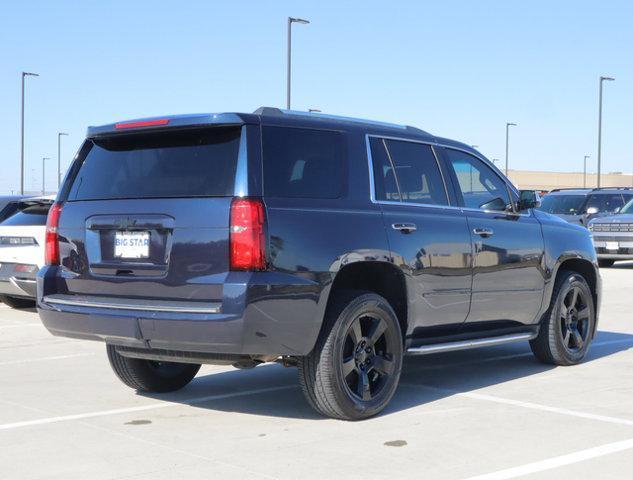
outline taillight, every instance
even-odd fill
[[[263,270],[266,265],[265,215],[263,202],[257,199],[237,198],[232,201],[230,216],[230,270]]]
[[[60,216],[62,208],[62,205],[58,203],[54,203],[51,207],[48,214],[46,227],[45,240],[45,263],[48,265],[59,265],[60,261],[58,229]]]

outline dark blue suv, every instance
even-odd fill
[[[226,113],[156,118],[89,128],[87,138],[72,165],[48,219],[46,246],[47,265],[38,275],[38,311],[45,326],[55,335],[105,341],[112,369],[124,383],[140,391],[165,392],[185,387],[203,363],[227,364],[246,369],[268,361],[297,367],[306,399],[319,413],[336,418],[362,419],[382,411],[397,388],[404,354],[425,354],[527,340],[540,360],[566,366],[583,360],[596,329],[600,292],[596,255],[588,231],[536,210],[539,198],[532,191],[519,191],[488,161],[467,145],[434,136],[416,128],[326,115],[262,108],[251,114]]]

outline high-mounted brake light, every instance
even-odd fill
[[[230,216],[230,270],[265,270],[266,262],[265,216],[263,203],[260,199],[237,198],[232,201]]]
[[[62,206],[60,203],[54,203],[49,210],[47,220],[45,238],[45,261],[46,265],[59,265],[60,261],[59,242],[58,229]]]
[[[115,129],[124,129],[144,127],[159,126],[165,125],[169,124],[169,119],[157,119],[155,120],[140,121],[119,123],[115,124]]]

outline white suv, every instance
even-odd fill
[[[12,207],[14,212],[0,223],[0,300],[10,307],[17,308],[26,308],[35,306],[36,288],[36,274],[44,264],[45,229],[48,211],[54,200],[54,197],[39,197],[17,200]]]

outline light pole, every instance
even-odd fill
[[[45,161],[51,159],[48,157],[43,157],[42,160],[42,195],[45,195]]]
[[[513,123],[506,123],[506,135],[505,156],[505,173],[506,177],[508,174],[509,156],[508,158],[509,148],[509,127],[512,126],[517,126],[517,124]]]
[[[599,111],[598,128],[598,132],[597,173],[597,187],[600,188],[601,184],[601,158],[602,124],[602,114],[603,82],[606,81],[614,81],[614,78],[610,77],[601,76],[599,83]]]
[[[58,190],[60,189],[61,181],[61,136],[68,136],[68,133],[60,132],[58,134],[58,146],[57,167],[57,186]]]
[[[583,180],[583,188],[586,188],[587,184],[586,180],[587,174],[587,159],[590,158],[590,155],[585,155],[584,158]]]
[[[288,17],[287,30],[287,103],[286,101],[288,111],[291,107],[291,43],[292,23],[306,24],[311,23],[307,20],[299,18]]]
[[[21,94],[21,155],[20,170],[21,174],[20,181],[20,192],[22,196],[24,193],[24,116],[25,94],[25,77],[30,76],[38,77],[39,74],[27,72],[21,72],[21,83],[22,87]]]

